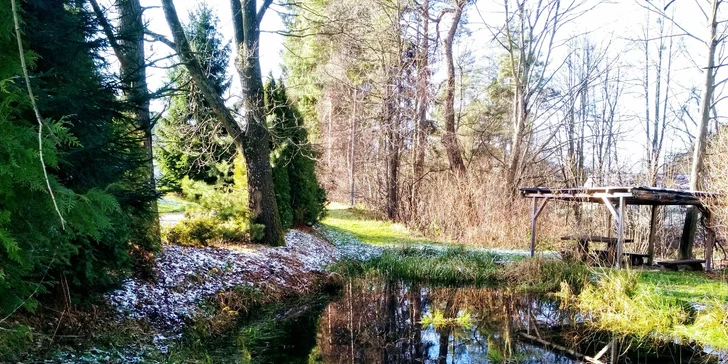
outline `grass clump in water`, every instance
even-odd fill
[[[349,276],[375,272],[391,279],[399,279],[407,281],[427,282],[436,284],[459,285],[471,284],[478,285],[485,285],[497,282],[499,269],[496,263],[497,255],[491,253],[478,251],[469,251],[462,247],[439,249],[428,247],[408,247],[404,248],[394,248],[385,250],[382,255],[365,262],[350,261],[341,261],[330,268],[332,271]]]
[[[586,265],[578,263],[570,263],[560,260],[536,258],[525,258],[518,261],[503,266],[501,280],[503,285],[511,287],[520,292],[538,294],[556,292],[560,290],[563,284],[567,284],[572,292],[580,292],[583,286],[588,283],[591,273]]]
[[[339,262],[329,268],[335,272],[348,276],[356,276],[374,273],[392,279],[441,285],[459,286],[468,285],[512,288],[517,291],[540,294],[559,291],[562,281],[566,283],[577,293],[589,278],[589,270],[583,264],[570,264],[562,261],[536,258],[525,258],[513,263],[498,263],[503,259],[498,255],[484,250],[472,250],[459,246],[446,248],[420,247],[391,248],[384,251],[382,255],[365,262],[347,260]]]

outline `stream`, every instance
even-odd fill
[[[336,296],[287,307],[251,326],[250,322],[238,331],[233,341],[239,344],[234,352],[226,352],[224,362],[235,362],[249,356],[254,362],[275,363],[574,363],[584,362],[608,363],[727,363],[728,355],[724,352],[712,352],[709,348],[650,340],[645,342],[587,329],[578,314],[559,309],[557,301],[515,293],[502,289],[431,287],[384,280],[377,277],[363,277],[347,280],[342,291]]]

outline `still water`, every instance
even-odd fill
[[[348,280],[340,294],[318,304],[308,304],[279,313],[276,331],[246,349],[254,362],[303,363],[575,363],[583,362],[610,363],[728,363],[725,353],[707,354],[704,348],[667,342],[641,342],[603,332],[588,331],[578,314],[561,309],[555,300],[518,294],[503,289],[430,287],[369,277]]]

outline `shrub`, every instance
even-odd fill
[[[187,211],[183,220],[165,232],[165,237],[168,243],[195,246],[206,246],[213,243],[233,243],[260,240],[263,236],[263,226],[259,224],[251,224],[248,211],[247,184],[244,161],[241,156],[237,156],[234,163],[233,186],[219,183],[213,186],[201,181],[195,181],[185,176],[180,183],[184,197],[198,206]]]
[[[42,147],[47,177],[40,162],[36,119],[24,84],[11,13],[7,1],[0,8],[0,156],[0,318],[21,308],[32,311],[44,296],[59,281],[69,289],[64,293],[76,302],[86,299],[118,282],[130,273],[133,261],[130,256],[132,240],[142,252],[156,249],[155,243],[141,226],[150,226],[149,204],[156,197],[143,171],[145,161],[140,135],[130,119],[123,115],[126,106],[116,101],[114,88],[97,67],[98,43],[90,41],[93,30],[84,12],[67,7],[67,2],[21,2],[25,33],[21,42],[30,46],[25,55],[32,73],[31,81],[40,111],[44,118]],[[48,184],[52,190],[64,221],[63,225],[48,190]]]

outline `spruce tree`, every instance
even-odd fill
[[[308,140],[308,133],[304,126],[304,120],[297,108],[288,98],[283,81],[275,82],[271,77],[266,86],[266,109],[271,137],[271,161],[276,191],[276,195],[281,221],[285,227],[302,224],[312,224],[323,216],[326,199],[325,192],[318,182],[315,171],[315,159],[318,155]]]
[[[171,105],[168,115],[162,119],[157,131],[161,144],[157,152],[163,176],[162,186],[171,190],[179,191],[181,181],[184,177],[213,184],[228,172],[219,170],[219,165],[231,165],[236,151],[232,140],[222,127],[197,87],[191,81],[188,71],[183,67],[177,67],[170,75],[170,82],[180,91],[170,98]],[[196,55],[217,93],[221,95],[229,88],[230,81],[226,71],[230,49],[229,43],[224,42],[222,34],[218,30],[219,20],[205,3],[189,14],[189,21],[185,28],[185,32]]]
[[[82,299],[120,281],[131,272],[133,249],[148,251],[157,249],[145,233],[136,229],[138,219],[149,219],[149,206],[156,196],[142,169],[145,159],[142,144],[142,135],[127,116],[128,108],[117,100],[113,81],[108,78],[99,54],[103,44],[96,39],[92,19],[76,2],[57,0],[20,2],[24,34],[22,40],[32,75],[31,84],[43,122],[43,152],[51,186],[66,224],[61,225],[47,189],[39,158],[36,119],[22,77],[9,0],[3,0],[0,9],[0,127],[3,131],[0,135],[0,312],[12,312],[21,304],[30,309],[55,282],[64,282],[72,299]]]

